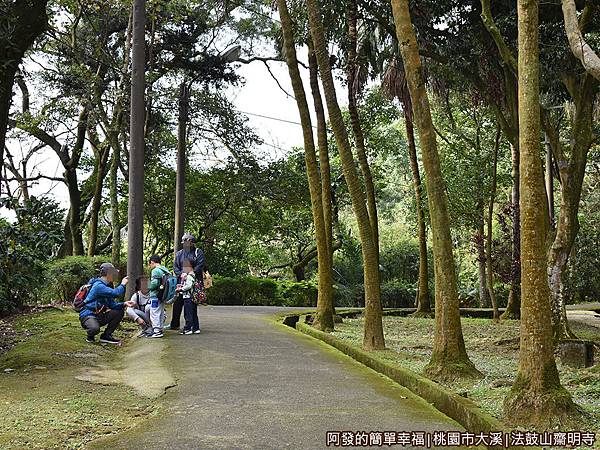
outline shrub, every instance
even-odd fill
[[[263,279],[249,276],[236,278],[215,276],[213,282],[213,287],[207,290],[207,302],[214,305],[258,305],[271,306],[278,305],[279,301],[277,293],[277,282],[271,279]]]
[[[413,307],[416,294],[416,288],[411,284],[401,281],[396,280],[387,282],[381,284],[381,299],[382,307],[387,308],[404,308]],[[334,292],[334,300],[337,307],[364,307],[364,284],[352,286],[336,286]]]
[[[284,281],[278,283],[278,291],[279,297],[283,300],[284,306],[299,307],[313,307],[317,305],[318,290],[315,283],[306,281],[300,282],[292,282]]]
[[[293,307],[316,306],[317,289],[314,283],[305,281],[300,283],[285,281],[279,282],[272,279],[247,276],[234,278],[228,277],[215,276],[213,287],[207,290],[207,300],[209,304],[218,305],[261,306],[289,306]]]
[[[396,281],[390,281],[382,284],[381,289],[381,297],[382,307],[387,308],[406,308],[413,307],[416,295],[416,288],[411,284],[401,281],[394,280]]]
[[[92,257],[84,256],[70,256],[62,259],[55,260],[47,264],[45,272],[45,284],[46,288],[44,294],[45,299],[50,302],[56,302],[67,303],[71,302],[78,288],[92,278],[99,275],[99,266],[105,262],[110,261],[110,257],[104,256],[96,256]],[[126,262],[123,261],[120,267],[118,268],[123,276],[126,272]]]

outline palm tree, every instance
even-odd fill
[[[427,245],[427,236],[422,195],[422,185],[416,150],[412,105],[404,71],[401,61],[394,57],[385,71],[382,82],[383,93],[390,99],[398,98],[402,106],[405,123],[409,157],[413,180],[413,184],[417,214],[417,218],[419,249],[419,277],[416,301],[417,309],[414,316],[431,316],[431,310],[429,288]]]

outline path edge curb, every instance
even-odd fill
[[[470,433],[510,432],[506,425],[483,410],[471,400],[449,391],[437,383],[417,373],[405,368],[395,366],[375,358],[365,351],[341,340],[330,334],[316,329],[302,320],[309,314],[305,313],[301,314],[292,314],[278,315],[279,323],[293,317],[299,317],[294,328],[299,332],[330,345],[356,361],[389,378],[425,400],[438,410],[460,424]],[[495,448],[522,449],[526,447],[509,446],[510,447],[488,447]],[[527,447],[529,449],[540,450],[540,447]]]

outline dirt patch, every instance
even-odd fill
[[[131,387],[138,395],[152,399],[159,397],[169,388],[176,385],[176,381],[173,375],[162,363],[162,357],[166,344],[162,341],[154,339],[135,343],[122,358],[122,362],[117,366],[86,367],[76,378],[79,380],[104,385],[122,384]]]

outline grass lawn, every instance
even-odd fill
[[[518,363],[519,345],[519,322],[511,320],[494,323],[488,319],[462,318],[463,333],[468,354],[477,368],[485,374],[484,378],[474,382],[453,382],[445,385],[453,391],[467,396],[477,403],[486,411],[503,421],[502,403],[515,377]],[[395,317],[388,316],[383,318],[387,350],[375,352],[378,357],[387,361],[420,373],[428,362],[431,355],[434,332],[434,320],[425,318]],[[600,427],[600,366],[588,369],[573,369],[561,365],[557,357],[561,381],[584,411],[584,417],[578,431],[599,431]],[[352,319],[344,319],[344,324],[336,324],[335,336],[360,347],[362,343],[364,321],[362,317]],[[572,328],[578,337],[594,341],[600,344],[600,329],[574,321]],[[595,448],[600,448],[598,433]]]
[[[75,377],[85,367],[108,363],[125,349],[114,346],[93,345],[85,342],[85,334],[79,323],[77,314],[69,310],[50,309],[39,312],[18,316],[14,319],[0,323],[4,331],[0,338],[0,348],[8,351],[0,351],[0,403],[3,413],[3,419],[0,423],[0,449],[19,449],[82,448],[86,442],[104,435],[121,431],[132,426],[150,413],[150,400],[137,396],[131,389],[121,385],[106,386],[79,381]],[[124,322],[114,336],[126,339],[134,332],[135,326],[128,322]]]

